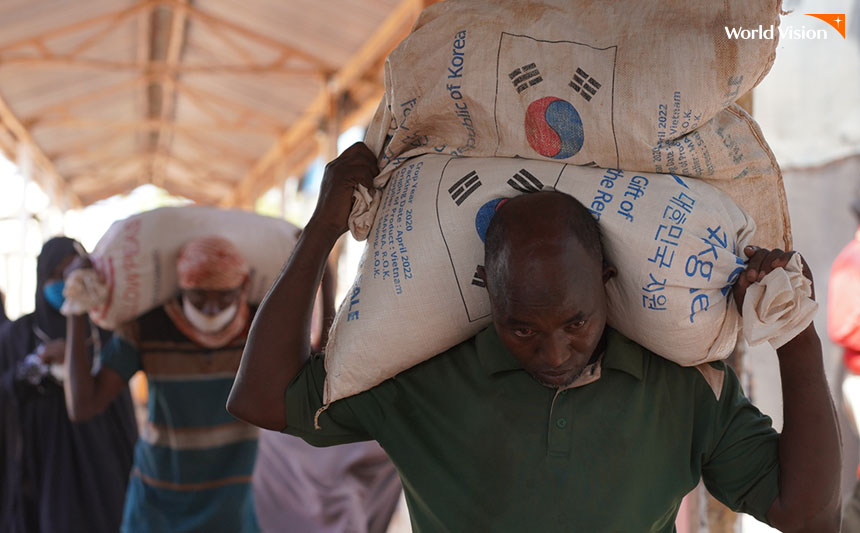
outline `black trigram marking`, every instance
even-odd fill
[[[471,283],[473,285],[482,288],[486,288],[486,284],[484,280],[480,277],[479,271],[483,269],[483,265],[478,265],[473,275]]]
[[[526,170],[522,169],[510,179],[506,182],[514,189],[523,193],[532,193],[540,191],[544,186],[540,180]]]
[[[474,192],[482,185],[479,177],[476,172],[473,170],[458,181],[447,190],[458,207]]]
[[[578,67],[569,85],[569,86],[582,96],[586,101],[590,101],[592,97],[596,94],[601,85],[597,80],[589,76],[585,71]]]
[[[543,81],[538,68],[537,68],[535,63],[531,63],[516,69],[509,74],[509,77],[518,93],[521,93],[529,87],[533,86]]]

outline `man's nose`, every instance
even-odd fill
[[[557,368],[563,365],[571,357],[571,352],[567,335],[562,331],[556,331],[547,337],[543,346],[543,358],[546,365],[552,368]]]

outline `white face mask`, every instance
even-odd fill
[[[188,300],[183,298],[183,311],[188,321],[199,331],[203,333],[214,333],[222,330],[231,322],[238,312],[238,302],[214,315],[208,315],[204,313],[191,304]]]

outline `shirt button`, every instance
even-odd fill
[[[558,429],[563,429],[567,426],[567,422],[565,418],[560,418],[556,420],[556,425]]]

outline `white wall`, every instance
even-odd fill
[[[770,73],[754,91],[754,116],[759,123],[778,160],[783,167],[804,167],[821,164],[852,154],[860,153],[860,0],[785,0],[783,8],[794,12],[781,18],[781,27],[825,29],[828,38],[824,40],[799,40],[781,39],[778,46],[776,60]],[[844,39],[826,23],[803,13],[846,13],[846,39]]]

